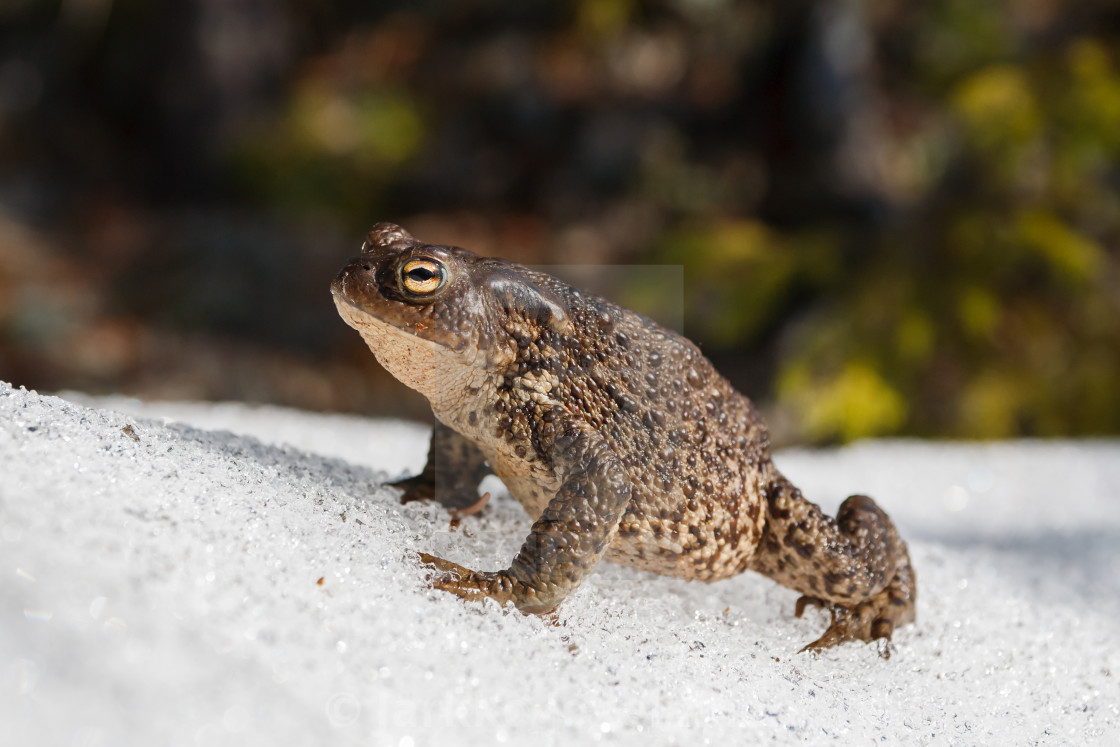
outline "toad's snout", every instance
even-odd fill
[[[352,259],[345,265],[335,278],[331,285],[331,291],[332,295],[341,297],[355,303],[375,282],[375,275],[376,269],[370,257],[363,255]]]

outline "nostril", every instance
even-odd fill
[[[363,264],[362,266],[365,271],[369,271],[372,269],[371,265],[367,264]]]

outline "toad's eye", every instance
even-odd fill
[[[413,295],[426,295],[432,293],[441,287],[445,279],[445,272],[442,264],[430,259],[414,259],[405,263],[401,269],[401,282],[404,290]]]

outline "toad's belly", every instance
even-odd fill
[[[755,483],[760,475],[748,473],[733,481],[741,489],[737,495],[712,495],[706,500],[688,500],[682,493],[653,494],[648,481],[641,481],[604,556],[606,560],[646,571],[690,580],[715,581],[736,575],[745,569],[761,537],[765,521],[759,499],[749,496],[760,494]],[[543,466],[507,459],[498,452],[486,454],[493,470],[534,521],[540,517],[560,486],[557,477]]]

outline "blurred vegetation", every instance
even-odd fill
[[[1065,0],[826,1],[584,0],[559,5],[485,1],[411,3],[85,0],[23,0],[0,6],[0,378],[40,387],[127,391],[146,396],[239,398],[363,412],[414,412],[334,314],[324,288],[370,223],[395,219],[423,238],[532,263],[679,264],[685,268],[685,329],[735,384],[764,405],[781,440],[825,442],[895,434],[960,437],[1120,434],[1120,3]],[[636,286],[618,291],[622,299],[657,295]]]

